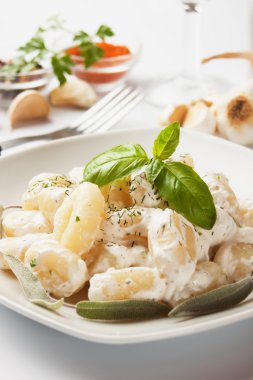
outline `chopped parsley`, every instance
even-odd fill
[[[34,258],[30,260],[30,267],[33,268],[37,265],[36,258]]]

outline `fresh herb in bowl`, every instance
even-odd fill
[[[84,68],[88,68],[105,56],[110,44],[106,44],[105,39],[114,36],[114,33],[110,27],[106,25],[100,25],[94,35],[92,35],[83,30],[74,32],[65,27],[65,22],[58,17],[51,17],[45,26],[40,26],[32,37],[24,44],[17,49],[18,55],[8,62],[4,62],[0,68],[0,77],[5,76],[6,80],[10,80],[18,74],[30,72],[43,67],[43,63],[50,62],[51,69],[61,85],[66,82],[66,75],[72,73],[72,67],[77,63],[73,59],[73,55],[77,55],[82,58]],[[64,32],[70,35],[73,45],[70,49],[60,50],[53,49],[46,43],[46,33],[50,31],[59,31]]]

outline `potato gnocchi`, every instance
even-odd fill
[[[89,182],[82,182],[83,167],[75,168],[67,175],[52,173],[42,173],[32,179],[21,199],[22,210],[4,212],[2,221],[3,237],[0,241],[0,269],[8,271],[9,267],[4,258],[4,254],[14,255],[36,274],[45,289],[55,297],[68,297],[77,292],[88,284],[88,298],[93,301],[142,299],[164,301],[175,305],[189,298],[249,276],[253,270],[253,207],[251,201],[238,201],[225,176],[219,173],[210,173],[203,177],[213,197],[217,213],[217,219],[212,229],[208,230],[195,226],[175,211],[170,208],[168,203],[160,196],[158,190],[148,182],[143,168],[130,176],[101,187]],[[193,159],[189,155],[171,156],[170,161],[181,162],[194,168]]]

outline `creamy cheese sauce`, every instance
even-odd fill
[[[77,166],[67,176],[54,173],[43,173],[31,179],[21,201],[23,210],[10,212],[3,217],[3,237],[0,241],[0,269],[10,269],[3,256],[6,253],[15,256],[31,269],[38,277],[47,291],[57,297],[67,297],[77,292],[89,281],[89,299],[96,301],[104,300],[149,299],[169,302],[174,305],[186,299],[250,275],[253,270],[253,201],[238,201],[226,177],[219,173],[209,173],[203,177],[208,186],[213,197],[217,213],[217,219],[212,229],[208,230],[195,226],[178,213],[168,207],[168,203],[160,196],[158,190],[148,182],[143,168],[130,177],[119,180],[100,189],[95,185],[87,182],[81,183],[83,176],[83,168]],[[194,163],[190,155],[171,156],[169,161],[173,160],[194,167]]]

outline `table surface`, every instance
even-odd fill
[[[129,379],[148,380],[184,380],[203,379],[240,380],[253,379],[253,356],[252,352],[253,332],[253,319],[207,332],[160,342],[121,346],[101,345],[82,341],[65,335],[41,325],[0,306],[0,323],[1,329],[0,362],[1,378],[11,380],[35,379],[88,380],[125,380]],[[20,2],[9,0],[4,4],[5,12],[0,12],[0,35],[6,36],[0,40],[0,49],[14,48],[16,44],[20,44],[46,17],[59,11],[68,19],[81,28],[83,23],[89,27],[103,23],[114,25],[117,30],[127,33],[130,28],[133,35],[137,34],[144,47],[141,61],[132,74],[132,81],[142,83],[155,74],[167,71],[174,72],[180,60],[180,47],[181,29],[180,22],[182,18],[181,7],[177,0],[130,0],[126,1],[108,0],[95,0],[84,2],[80,0],[69,2],[65,0],[43,0],[43,9],[33,14],[25,11],[35,4],[30,0]],[[215,0],[206,4],[206,10],[203,14],[202,29],[202,56],[228,50],[248,50],[252,48],[252,29],[251,18],[253,6],[251,0]],[[220,75],[239,84],[251,77],[251,69],[248,63],[240,61],[234,62],[222,62],[210,64],[205,70],[211,74]],[[151,127],[156,125],[160,112],[143,102],[121,121],[117,128]],[[57,125],[68,122],[79,115],[80,111],[66,111],[53,110],[49,125]],[[6,113],[0,111],[0,135],[8,134],[8,122]],[[143,125],[143,116],[147,112],[150,116],[148,125]],[[24,19],[18,19],[21,11]],[[12,13],[11,19],[5,15]],[[227,21],[224,28],[224,16]]]

